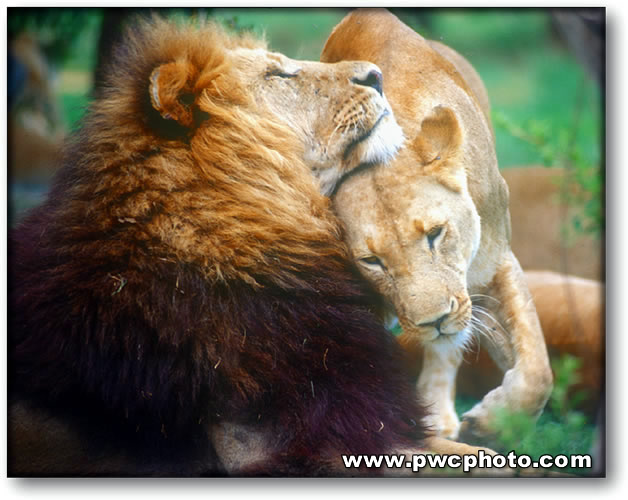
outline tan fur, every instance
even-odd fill
[[[476,95],[473,89],[483,88],[479,79],[460,55],[428,42],[385,10],[360,10],[352,12],[335,28],[324,49],[321,60],[331,62],[347,59],[364,59],[378,64],[384,75],[385,91],[408,140],[407,146],[390,165],[353,175],[340,186],[333,204],[347,227],[347,240],[362,273],[388,301],[405,331],[400,341],[409,348],[418,343],[424,346],[426,367],[419,380],[421,391],[432,386],[433,424],[442,436],[458,437],[460,428],[453,406],[455,373],[461,360],[460,349],[468,340],[473,320],[476,330],[490,333],[487,347],[504,374],[502,384],[464,415],[461,437],[480,441],[490,434],[491,421],[497,409],[503,407],[539,415],[551,391],[552,377],[546,349],[536,313],[518,263],[509,246],[510,230],[507,187],[498,170],[485,90]],[[481,308],[472,321],[471,296]],[[369,248],[364,242],[369,237],[372,243]]]
[[[576,206],[561,201],[561,194],[565,191],[572,196],[576,188],[570,180],[569,173],[564,168],[535,166],[536,167],[505,168],[501,172],[509,187],[510,197],[510,210],[512,222],[512,237],[511,246],[523,269],[543,269],[590,279],[604,281],[603,270],[603,237],[579,234],[572,229],[572,217],[578,212]]]
[[[431,40],[425,40],[428,45],[437,52],[441,54],[446,60],[453,64],[457,71],[464,77],[464,81],[477,101],[487,121],[490,126],[490,103],[488,93],[480,76],[475,69],[465,58],[449,47],[440,42]]]
[[[582,360],[582,365],[579,371],[580,382],[576,388],[589,390],[589,400],[595,406],[603,389],[604,379],[605,338],[604,331],[605,291],[604,283],[546,271],[526,271],[526,279],[534,299],[551,357],[567,353],[576,356]]]

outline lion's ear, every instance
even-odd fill
[[[182,61],[177,61],[163,64],[154,69],[150,76],[149,89],[150,100],[153,108],[159,112],[162,118],[175,121],[183,127],[190,128],[194,125],[193,105],[195,97],[192,91],[192,84],[196,71],[190,63]]]
[[[425,174],[438,176],[441,181],[453,189],[459,190],[462,179],[465,174],[457,159],[462,143],[462,133],[454,111],[444,106],[436,106],[428,116],[422,121],[420,131],[412,142],[411,147],[420,159],[421,167]]]

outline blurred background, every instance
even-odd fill
[[[513,432],[513,418],[509,416],[507,429],[521,447],[521,436],[530,435],[532,452],[555,439],[556,453],[565,452],[567,446],[587,453],[593,445],[595,415],[603,423],[601,396],[604,386],[604,171],[605,9],[422,9],[392,9],[395,14],[424,37],[440,41],[455,49],[471,62],[485,82],[491,103],[499,164],[511,192],[512,246],[524,270],[544,270],[544,274],[529,274],[529,283],[538,309],[552,360],[563,363],[555,366],[556,388],[541,430],[529,422]],[[56,166],[55,159],[66,137],[78,127],[92,96],[96,94],[113,48],[124,28],[138,15],[151,14],[147,8],[8,8],[9,225],[14,226],[29,208],[38,205],[44,198]],[[297,59],[317,60],[332,28],[346,15],[348,9],[222,8],[188,8],[184,9],[152,9],[167,17],[217,20],[233,31],[251,30],[267,39],[269,48]],[[467,396],[456,400],[458,411],[464,411],[489,389],[499,383],[500,377],[482,350],[458,380],[460,393]],[[573,409],[586,411],[587,418],[574,417]],[[560,357],[565,354],[575,355],[575,361]]]

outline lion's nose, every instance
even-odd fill
[[[357,76],[352,79],[352,82],[356,84],[373,88],[381,95],[383,95],[383,78],[381,72],[375,69],[371,69],[366,75],[361,76]]]

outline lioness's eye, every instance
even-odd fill
[[[430,249],[434,249],[434,243],[437,237],[441,234],[442,230],[442,226],[437,226],[433,228],[426,234],[428,241],[428,242]]]
[[[371,266],[378,266],[382,268],[383,269],[385,269],[385,267],[379,258],[375,256],[369,256],[367,257],[361,258],[360,261]]]

